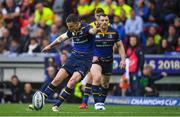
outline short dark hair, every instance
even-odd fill
[[[104,14],[102,14],[99,16],[108,17],[108,15]]]
[[[99,13],[103,13],[104,15],[104,10],[102,8],[98,8],[95,10],[95,14]]]
[[[80,21],[80,19],[78,15],[74,14],[72,14],[68,15],[68,17],[66,19],[66,23],[70,23],[71,22],[75,23]]]

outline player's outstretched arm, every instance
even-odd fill
[[[48,52],[51,48],[65,40],[69,38],[68,37],[66,33],[63,34],[59,36],[51,43],[44,48],[43,47],[42,52]]]
[[[115,44],[117,45],[119,54],[121,58],[120,64],[120,68],[125,68],[125,58],[126,56],[124,47],[122,41],[119,41]]]

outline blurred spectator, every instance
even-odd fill
[[[167,39],[162,39],[160,42],[158,50],[158,54],[164,54],[166,52],[172,52],[173,51],[173,47],[171,46],[170,45]]]
[[[30,40],[28,47],[26,50],[27,53],[30,54],[35,53],[39,53],[41,50],[40,45],[39,45],[37,40],[35,39],[37,38],[32,37]]]
[[[137,90],[139,87],[139,78],[138,78],[141,74],[142,68],[143,70],[144,60],[144,55],[140,47],[139,46],[139,38],[137,36],[133,35],[131,36],[130,37],[128,43],[128,48],[127,46],[126,54],[130,61],[129,66],[130,82],[130,86],[128,90],[129,90],[130,94],[130,95],[134,96],[138,95],[138,90]]]
[[[57,26],[54,24],[51,26],[50,39],[49,38],[50,43],[54,41],[59,35]]]
[[[153,26],[158,26],[160,19],[159,15],[160,17],[160,13],[157,7],[156,6],[155,0],[147,0],[147,6],[149,10],[148,15],[148,20],[145,24],[145,26],[150,26],[155,25]]]
[[[57,32],[58,35],[56,36],[58,36],[66,32],[67,30],[67,29],[63,24],[63,22],[62,19],[63,21],[62,17],[60,17],[56,15],[56,16],[54,20],[54,25],[56,25],[58,31]],[[61,50],[60,51],[65,50],[69,51],[70,53],[71,49],[71,41],[72,40],[68,39],[62,42],[57,46],[56,45],[56,50],[59,50],[57,51]],[[52,52],[54,51],[49,51]]]
[[[142,76],[140,78],[140,86],[139,90],[140,92],[140,96],[158,96],[159,94],[157,90],[154,85],[154,82],[161,79],[166,76],[168,75],[164,72],[163,72],[160,74],[153,74],[152,71],[152,67],[150,66],[145,66],[143,69]]]
[[[176,29],[174,25],[170,25],[168,29],[168,33],[164,35],[166,36],[165,37],[170,45],[171,46],[174,48],[178,37],[178,35],[176,31]]]
[[[32,5],[31,7],[31,2],[28,0],[23,0],[21,4],[20,5],[20,17],[19,21],[20,23],[21,33],[23,33],[24,29],[28,27],[27,26],[29,25],[29,23],[28,19],[30,18],[34,11],[33,10]]]
[[[127,19],[125,11],[122,9],[120,15],[120,20],[123,24],[124,25]]]
[[[63,21],[65,21],[68,15],[72,13],[78,14],[77,13],[77,8],[78,0],[65,0],[63,6],[63,12],[64,10],[63,14],[64,12],[63,17]],[[65,22],[64,23],[65,25]]]
[[[43,39],[42,42],[41,50],[49,44],[49,40],[47,39]],[[51,48],[53,49],[49,50],[49,53],[53,53],[58,52],[54,49],[56,48]]]
[[[3,36],[3,32],[7,29],[5,29],[3,20],[0,20],[0,38],[4,37]]]
[[[29,42],[30,37],[29,34],[30,34],[28,29],[26,28],[24,28],[21,36],[20,43],[23,50],[26,46],[26,43]]]
[[[176,29],[177,34],[180,35],[180,18],[178,17],[174,19],[174,25]]]
[[[24,86],[24,91],[21,96],[21,101],[24,103],[31,103],[32,101],[33,93],[34,95],[33,89],[31,83],[25,83]]]
[[[20,15],[20,8],[15,4],[14,0],[5,0],[5,6],[2,10],[3,17],[5,21],[12,21],[14,23],[18,24],[18,19]]]
[[[11,80],[9,85],[10,91],[11,89],[11,93],[10,97],[5,97],[5,101],[16,102],[16,103],[20,101],[21,88],[19,79],[18,78],[16,75],[13,75],[11,78]]]
[[[125,24],[125,30],[127,35],[130,35],[135,34],[139,36],[140,36],[141,32],[142,34],[143,28],[143,21],[141,17],[140,16],[136,16],[136,14],[134,10],[132,8],[131,13],[131,18],[127,19],[126,23]]]
[[[91,10],[89,4],[89,0],[79,0],[79,3],[77,7],[78,15],[83,19],[91,14],[92,11]]]
[[[118,0],[118,4],[115,12],[115,15],[121,16],[122,11],[120,10],[124,10],[125,12],[126,17],[129,18],[131,17],[130,13],[132,8],[131,9],[131,5],[130,7],[129,5],[125,3],[125,0]]]
[[[2,32],[3,36],[1,39],[3,42],[6,49],[8,49],[10,45],[12,38],[10,35],[9,31],[6,29]]]
[[[9,50],[10,53],[15,53],[19,54],[21,52],[20,48],[21,49],[19,41],[16,39],[12,39],[10,43]]]
[[[102,6],[98,6],[103,9],[106,15],[107,14],[109,16],[110,22],[111,24],[113,21],[113,17],[116,10],[117,6],[115,2],[111,0],[104,0],[101,5]],[[118,13],[118,15],[119,15],[119,14]]]
[[[68,57],[68,53],[66,51],[62,51],[60,54],[60,62],[61,66],[64,65],[64,64]]]
[[[45,7],[50,7],[48,8],[52,9],[53,5],[55,1],[56,0],[47,0],[43,1],[43,3]],[[38,1],[41,2],[41,0]]]
[[[5,44],[4,44],[3,40],[0,40],[0,54],[7,55],[5,54],[9,54],[8,50],[5,48]]]
[[[173,20],[176,16],[176,14],[179,14],[179,8],[178,10],[179,6],[179,0],[165,0],[164,2],[163,0],[161,12],[163,12],[161,14],[166,23],[165,24],[165,25],[171,23],[172,23]]]
[[[102,5],[101,0],[91,0],[90,8],[91,10],[92,11],[98,8],[103,8],[101,7]]]
[[[125,36],[125,31],[124,26],[122,22],[120,22],[120,17],[118,16],[114,16],[112,27],[117,30],[120,36],[120,38],[123,42],[124,41],[126,34]]]
[[[180,35],[177,40],[175,50],[178,52],[180,52]]]
[[[37,25],[34,21],[34,16],[32,15],[29,19],[28,21],[29,23],[27,27],[29,34],[30,37],[33,37],[34,35],[35,30],[36,32],[37,26]]]
[[[58,14],[62,14],[63,12],[63,4],[65,0],[54,0],[53,9],[54,12]]]
[[[46,86],[50,85],[49,84],[50,82],[51,84],[51,82],[54,78],[56,74],[57,70],[56,67],[52,66],[48,66],[50,67],[47,67],[47,74],[45,78],[45,80],[43,84],[40,89],[41,91],[45,90]]]
[[[147,35],[149,36],[153,36],[154,40],[156,44],[159,44],[161,39],[161,35],[158,33],[157,28],[157,27],[152,25],[152,26],[149,27],[149,30]],[[148,44],[148,41],[147,42]]]
[[[33,34],[34,34],[34,36],[38,42],[40,44],[45,37],[47,37],[48,34],[41,28],[37,28]]]
[[[149,36],[147,39],[147,43],[148,42],[146,47],[144,49],[144,53],[147,54],[157,54],[158,52],[158,45],[156,44],[153,36]]]
[[[52,10],[49,8],[44,6],[43,3],[39,2],[41,3],[37,3],[36,5],[35,14],[34,12],[35,17],[34,22],[35,20],[35,23],[39,24],[37,23],[42,23],[48,25],[48,26],[52,25],[53,21],[54,14]]]
[[[20,9],[14,2],[14,0],[6,0],[5,2],[5,6],[2,10],[3,18],[5,22],[8,29],[9,29],[10,33],[13,37],[18,39],[20,36],[20,27],[19,23]]]
[[[22,19],[24,20],[28,20],[31,16],[33,13],[34,12],[32,7],[31,4],[30,0],[22,0],[22,4],[20,6],[20,10],[21,14],[20,14]]]
[[[63,21],[62,17],[58,16],[57,14],[54,19],[54,23],[57,27],[59,35],[60,35],[66,32],[67,30],[65,26],[63,25]]]
[[[147,21],[149,9],[148,8],[146,5],[144,0],[138,0],[136,4],[134,10],[135,8],[136,14],[137,15],[142,17],[144,21]]]

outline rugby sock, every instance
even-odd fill
[[[53,106],[58,106],[58,107],[63,103],[66,98],[67,100],[68,95],[69,97],[73,91],[74,90],[67,87],[63,90],[63,91],[59,97],[59,101]]]
[[[89,97],[90,93],[91,95],[91,88],[92,90],[91,86],[93,85],[87,83],[85,87],[84,93],[83,96],[82,103],[83,103],[87,104]]]
[[[47,98],[52,95],[54,94],[56,87],[57,86],[55,86],[51,84],[49,85],[48,86],[43,92],[43,96],[44,94],[45,98]]]
[[[100,99],[103,104],[105,102],[108,91],[108,88],[105,88],[101,87],[101,99]]]
[[[101,102],[100,101],[100,97],[101,99],[100,94],[100,86],[92,85],[92,94],[94,98],[94,102],[97,103]]]

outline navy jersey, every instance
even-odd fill
[[[94,56],[105,57],[113,56],[113,47],[116,42],[120,41],[119,36],[119,35],[115,29],[113,29],[113,28],[109,26],[108,29],[108,30],[105,34],[100,32],[98,33],[94,36],[95,46],[93,52]]]
[[[67,34],[68,37],[71,38],[72,38],[74,46],[73,47],[73,52],[76,52],[78,54],[84,53],[85,54],[92,54],[93,52],[93,45],[94,41],[93,43],[93,38],[91,34],[89,34],[89,30],[91,27],[91,26],[85,23],[81,23],[81,28],[80,32],[76,33],[68,31]]]

